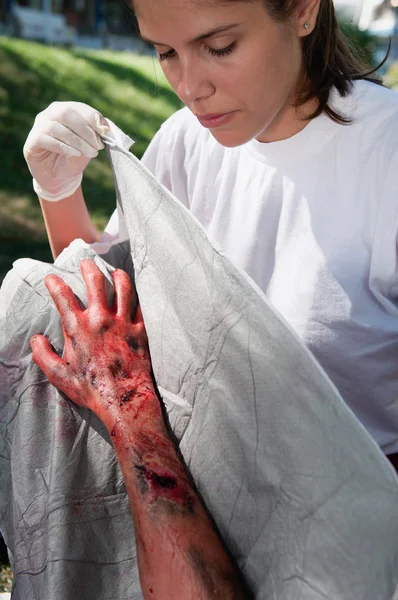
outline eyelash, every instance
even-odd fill
[[[235,42],[234,42],[225,48],[217,50],[207,47],[207,51],[208,51],[210,55],[220,57],[225,56],[231,53],[233,50],[235,46]],[[160,61],[168,60],[169,59],[173,58],[174,52],[176,51],[172,50],[167,51],[169,52],[159,54],[158,56]]]

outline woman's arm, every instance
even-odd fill
[[[54,258],[76,238],[81,238],[89,243],[99,240],[100,235],[93,225],[86,207],[80,185],[84,171],[91,159],[95,157],[104,146],[100,136],[109,132],[108,123],[98,111],[86,104],[77,102],[54,102],[37,116],[25,143],[23,152],[33,179],[33,186],[40,200],[51,248]]]
[[[140,580],[145,599],[178,600],[242,599],[252,597],[246,591],[189,479],[166,428],[160,403],[155,392],[151,374],[151,366],[145,329],[139,306],[132,322],[131,311],[134,290],[127,274],[120,270],[114,271],[115,301],[113,308],[108,307],[105,286],[105,279],[93,261],[84,260],[81,266],[88,293],[88,309],[82,310],[70,288],[56,275],[46,277],[46,284],[61,316],[65,342],[63,359],[53,352],[49,341],[43,335],[34,336],[31,340],[33,359],[44,372],[52,384],[64,392],[76,403],[92,410],[105,424],[110,434],[125,480],[135,527]]]
[[[54,259],[75,239],[80,238],[89,243],[97,242],[100,238],[100,234],[92,222],[85,203],[81,186],[72,195],[58,202],[52,202],[39,198],[51,249]]]

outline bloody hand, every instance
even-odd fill
[[[82,260],[81,271],[87,288],[88,302],[87,310],[81,309],[71,289],[56,274],[45,277],[45,283],[60,314],[65,341],[63,359],[54,352],[47,338],[42,335],[35,335],[30,339],[33,360],[43,371],[50,382],[77,404],[91,409],[111,428],[122,412],[129,411],[134,419],[144,410],[146,402],[156,399],[151,374],[151,366],[147,338],[141,311],[138,305],[133,321],[131,317],[132,300],[135,292],[127,273],[116,269],[112,274],[115,290],[114,306],[110,309],[106,295],[105,278],[92,260]]]

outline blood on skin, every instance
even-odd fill
[[[129,337],[128,337],[126,341],[128,346],[133,350],[136,351],[140,348],[139,344],[135,338],[131,336]]]
[[[179,505],[191,513],[193,513],[193,499],[190,493],[188,484],[182,481],[180,483],[175,475],[157,467],[157,471],[144,465],[134,465],[138,473],[138,478],[141,492],[144,496],[148,495],[149,502],[152,503],[159,499],[163,499]]]
[[[91,372],[90,370],[90,380],[91,384],[95,389],[97,386],[96,373],[93,369]]]
[[[124,369],[123,368],[123,364],[121,360],[120,359],[116,359],[113,364],[109,365],[109,369],[113,377],[116,379],[120,378],[120,377],[125,379],[129,377],[129,373]]]
[[[136,393],[136,389],[130,389],[120,397],[121,403],[125,403],[132,399],[135,395]]]

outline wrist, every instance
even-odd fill
[[[83,174],[81,173],[65,182],[66,181],[61,182],[57,185],[51,188],[43,188],[35,178],[33,178],[33,186],[34,190],[39,197],[44,200],[51,202],[58,202],[72,195],[78,189],[82,182]]]
[[[90,407],[104,423],[109,433],[114,444],[117,442],[124,443],[136,437],[138,432],[145,430],[149,430],[155,434],[165,431],[165,428],[160,401],[151,383],[141,387],[138,390],[128,384],[115,387],[110,394],[106,394],[106,403],[103,402],[104,396],[103,394],[100,400],[96,397],[92,398],[89,404]]]

